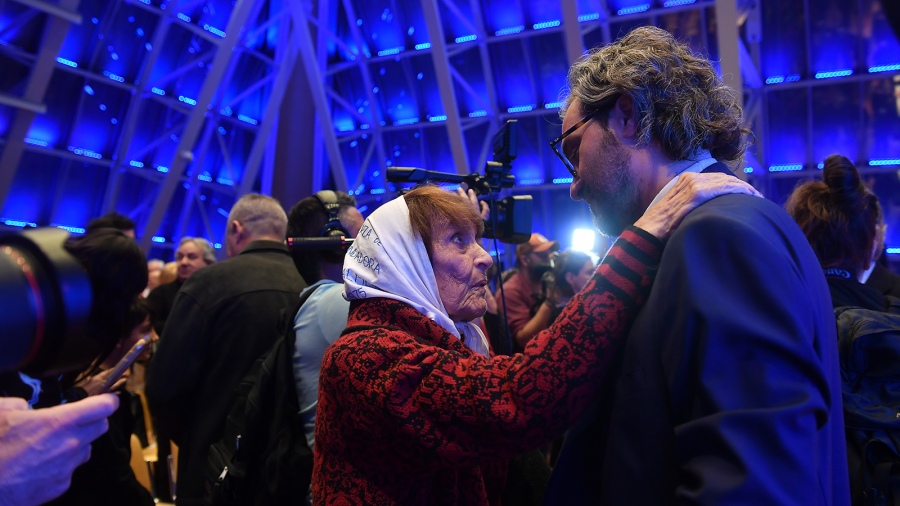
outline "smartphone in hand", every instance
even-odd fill
[[[107,393],[124,373],[128,370],[131,365],[141,354],[144,350],[152,341],[150,334],[146,334],[134,344],[130,350],[119,361],[112,369],[101,386],[100,393]]]

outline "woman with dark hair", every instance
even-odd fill
[[[586,407],[604,379],[630,323],[647,294],[665,239],[688,211],[717,194],[732,192],[755,193],[735,178],[719,174],[686,174],[663,200],[622,233],[585,288],[574,297],[556,324],[534,338],[520,355],[489,357],[487,341],[477,326],[469,323],[486,312],[487,270],[493,261],[480,244],[484,222],[471,201],[433,186],[422,186],[381,206],[369,216],[346,255],[344,265],[345,297],[351,301],[347,330],[326,351],[321,368],[312,490],[314,504],[417,505],[445,504],[498,505],[508,460],[544,444],[563,432]]]
[[[48,504],[55,506],[95,504],[116,504],[136,506],[152,506],[155,502],[149,491],[138,482],[131,467],[131,436],[139,421],[143,420],[142,413],[132,408],[142,406],[136,396],[123,388],[127,373],[109,390],[119,395],[119,408],[108,418],[109,430],[91,444],[91,458],[75,470],[72,476],[70,488],[61,496]],[[125,321],[130,330],[114,347],[112,351],[104,361],[85,382],[78,385],[89,395],[100,393],[99,388],[109,371],[129,352],[135,343],[145,336],[150,336],[152,343],[159,339],[151,325],[150,306],[144,297],[138,296],[133,299]]]
[[[810,243],[825,272],[834,307],[855,306],[882,311],[887,310],[887,299],[876,290],[864,284],[872,269],[883,244],[885,231],[881,207],[876,196],[862,182],[855,166],[845,156],[831,155],[825,161],[822,181],[810,181],[799,184],[794,190],[785,205],[787,211],[800,226]]]

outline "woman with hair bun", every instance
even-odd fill
[[[825,160],[822,181],[811,181],[798,184],[785,205],[788,212],[800,226],[816,254],[825,272],[834,307],[857,306],[880,311],[887,310],[887,299],[876,290],[864,284],[869,275],[882,248],[885,229],[881,207],[877,198],[863,183],[856,168],[850,160],[840,155],[831,155]]]

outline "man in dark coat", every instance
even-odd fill
[[[179,447],[177,486],[178,505],[202,504],[204,493],[204,470],[209,446],[221,436],[234,389],[254,361],[270,348],[278,337],[282,310],[292,308],[306,284],[297,271],[283,242],[287,220],[284,210],[276,200],[263,195],[249,194],[239,199],[229,214],[226,232],[226,249],[229,259],[196,271],[179,291],[156,354],[152,360],[146,390],[151,410]]]
[[[693,210],[668,240],[650,296],[632,328],[616,372],[593,409],[570,430],[551,478],[546,504],[769,504],[844,505],[849,501],[835,327],[823,272],[803,233],[781,208],[768,200],[743,195],[723,195]],[[576,62],[569,73],[570,94],[564,111],[563,136],[552,144],[573,175],[571,197],[588,202],[599,230],[615,236],[661,198],[683,172],[729,171],[719,160],[740,160],[745,148],[740,105],[708,62],[659,28],[643,27]]]

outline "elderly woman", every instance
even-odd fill
[[[538,335],[521,355],[489,357],[487,341],[477,327],[466,323],[485,313],[488,269],[493,261],[480,245],[483,221],[467,199],[433,186],[420,187],[380,207],[367,219],[344,261],[345,296],[351,301],[347,330],[325,353],[321,369],[313,489],[313,503],[375,505],[496,504],[504,483],[505,460],[542,445],[563,432],[584,409],[603,379],[634,315],[645,298],[666,237],[688,211],[717,194],[731,192],[753,193],[751,188],[728,176],[690,174],[620,237],[583,291],[575,296],[554,326]]]

